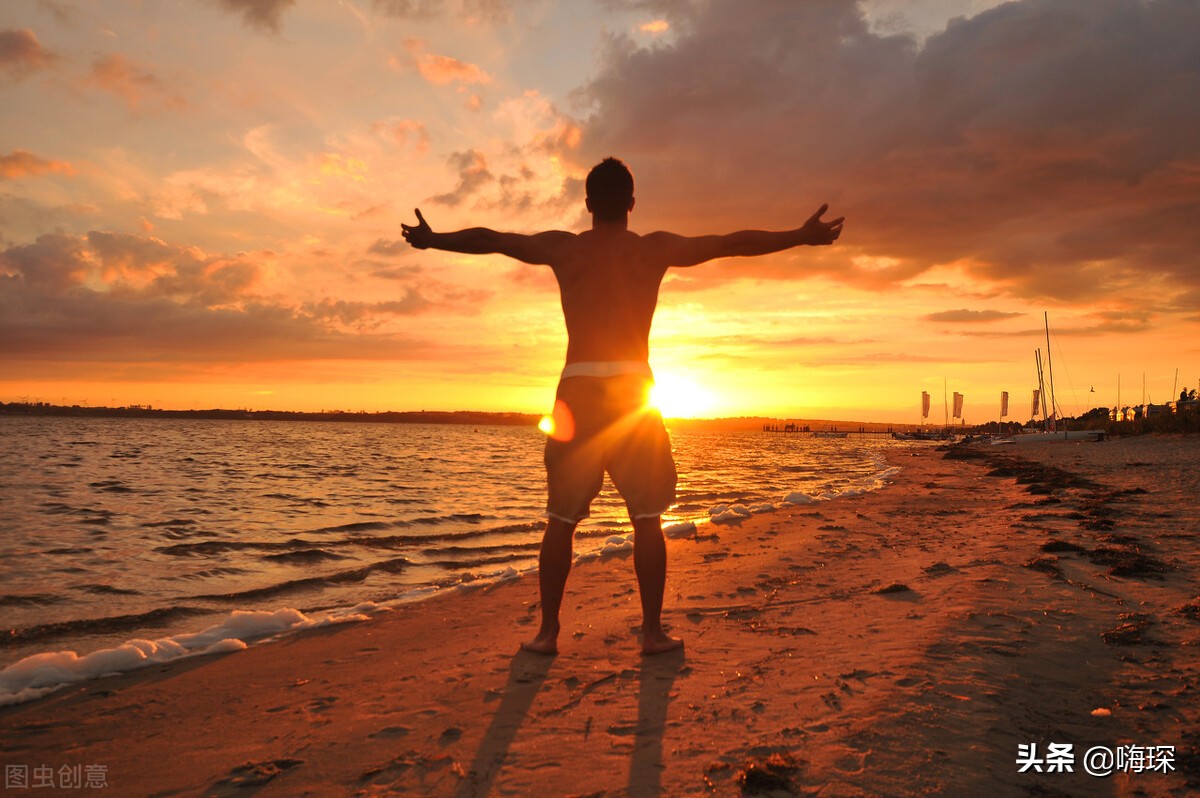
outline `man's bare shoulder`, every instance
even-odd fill
[[[504,254],[530,264],[559,265],[571,258],[577,236],[570,232],[554,230],[531,234],[505,233],[490,232],[493,243],[490,251]]]

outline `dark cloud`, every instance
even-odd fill
[[[90,361],[133,363],[217,363],[286,360],[424,359],[436,357],[436,344],[388,336],[339,332],[304,312],[268,304],[248,303],[238,308],[211,308],[177,303],[167,299],[126,296],[104,296],[87,290],[53,298],[21,291],[10,285],[0,296],[0,343],[15,361],[33,360],[67,362]]]
[[[423,271],[421,266],[409,265],[407,266],[401,266],[376,269],[369,274],[374,277],[390,280],[407,280],[419,274]]]
[[[1007,312],[992,310],[977,311],[966,309],[959,309],[928,314],[924,318],[929,321],[947,323],[966,323],[971,324],[989,322],[1018,317],[1025,314],[1017,312]]]
[[[229,12],[240,14],[246,24],[268,32],[278,33],[281,28],[283,13],[296,4],[296,0],[216,0],[217,4]]]
[[[1013,296],[1088,301],[1118,293],[1158,293],[1163,303],[1200,286],[1200,180],[1200,104],[1182,99],[1200,96],[1200,4],[1178,0],[1018,0],[952,23],[920,45],[910,37],[873,34],[853,1],[812,3],[715,1],[684,4],[651,2],[635,4],[672,20],[671,41],[640,47],[628,36],[610,39],[597,76],[579,92],[583,134],[579,151],[565,154],[584,167],[612,153],[628,160],[639,182],[635,225],[694,233],[797,224],[822,200],[849,217],[842,242],[820,273],[878,289],[914,278],[934,264],[956,264]],[[765,278],[783,266],[753,265]]]
[[[1155,313],[1149,309],[1100,311],[1082,315],[1069,326],[1051,325],[1050,332],[1053,337],[1062,337],[1085,338],[1115,335],[1119,336],[1150,331],[1155,328]],[[1031,338],[1044,341],[1046,334],[1045,327],[1003,331],[962,330],[957,333],[963,336],[985,338]]]
[[[0,76],[5,76],[11,80],[20,80],[35,71],[52,66],[57,59],[56,55],[44,48],[38,41],[34,33],[27,29],[0,29]]]
[[[404,297],[399,300],[372,303],[325,299],[318,303],[311,303],[304,306],[304,312],[316,319],[334,320],[345,326],[366,329],[378,325],[380,315],[410,315],[423,312],[433,307],[433,303],[426,299],[417,288],[410,286],[405,291]]]
[[[485,156],[480,152],[474,149],[455,153],[448,157],[449,164],[459,173],[458,185],[453,191],[431,197],[429,201],[455,207],[473,195],[481,188],[495,179],[488,168]]]
[[[402,239],[391,240],[382,238],[376,240],[368,249],[368,253],[390,257],[398,256],[411,250],[410,245]]]
[[[23,284],[41,292],[51,293],[61,291],[80,283],[89,267],[84,241],[76,237],[58,234],[48,234],[40,237],[32,244],[11,247],[0,254],[0,269],[6,272],[13,284]]]

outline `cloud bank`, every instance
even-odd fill
[[[212,254],[145,236],[94,230],[83,236],[46,234],[30,244],[0,250],[0,345],[14,365],[19,361],[151,363],[155,362],[208,363],[335,359],[423,359],[437,357],[438,346],[379,330],[388,319],[438,310],[469,313],[488,296],[487,292],[444,286],[432,280],[414,282],[419,270],[400,275],[399,299],[367,302],[328,299],[308,302],[285,301],[264,293],[263,274],[270,253]]]
[[[852,0],[801,4],[779,0],[748,3],[722,2],[650,2],[641,4],[669,21],[674,40],[642,46],[624,35],[610,39],[599,72],[579,93],[584,104],[580,166],[614,153],[629,161],[641,186],[654,186],[653,202],[639,203],[640,224],[711,233],[716,228],[797,224],[822,200],[849,217],[838,255],[814,266],[833,278],[883,288],[909,280],[940,264],[952,264],[1018,298],[1074,301],[1154,295],[1160,309],[1185,311],[1200,284],[1200,144],[1200,104],[1187,99],[1200,96],[1200,5],[1180,0],[1020,0],[952,23],[920,45],[906,36],[874,33]],[[759,277],[796,275],[784,259],[752,267]]]

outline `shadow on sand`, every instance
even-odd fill
[[[638,717],[628,779],[628,795],[637,798],[653,798],[662,794],[662,774],[665,766],[662,760],[663,738],[667,721],[667,712],[672,689],[686,662],[684,648],[653,657],[643,658],[639,676]]]
[[[491,794],[493,784],[503,766],[518,731],[528,717],[534,702],[543,686],[556,659],[520,650],[513,656],[502,698],[482,739],[473,761],[455,793],[456,798],[469,798]],[[662,794],[662,774],[665,766],[662,760],[663,742],[671,693],[676,679],[684,670],[686,660],[683,649],[644,659],[638,672],[639,683],[636,727],[632,731],[633,738],[626,794],[640,798],[654,798]]]
[[[456,798],[488,795],[518,730],[525,719],[554,662],[554,658],[528,652],[522,649],[515,654],[510,662],[508,679],[503,691],[503,697],[482,740],[467,774],[455,794]]]

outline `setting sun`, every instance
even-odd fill
[[[667,374],[657,374],[654,387],[650,391],[649,404],[658,409],[666,418],[693,418],[704,417],[712,411],[716,404],[716,399],[712,393],[693,381]]]

